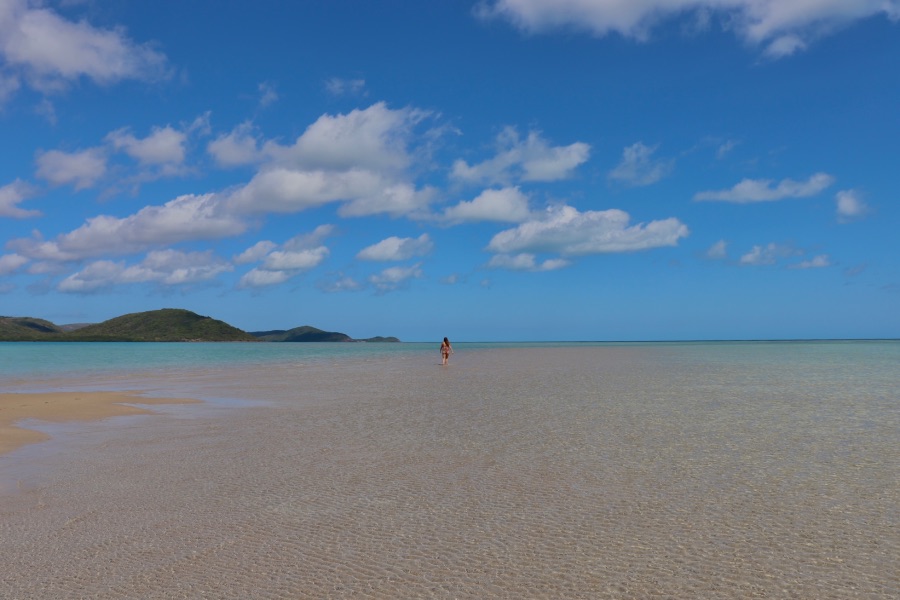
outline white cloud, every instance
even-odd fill
[[[275,243],[270,241],[265,240],[258,242],[234,258],[234,264],[246,264],[260,261],[268,254],[278,246]]]
[[[240,263],[252,262],[252,258],[262,263],[242,276],[238,284],[238,288],[256,288],[280,284],[300,273],[307,271],[321,264],[329,256],[329,250],[321,242],[332,233],[333,227],[329,225],[320,225],[312,233],[295,236],[279,246],[269,242],[260,242],[240,255]]]
[[[207,150],[219,166],[226,167],[232,167],[250,165],[260,161],[262,157],[257,140],[253,134],[253,127],[251,123],[246,122],[233,129],[230,133],[221,135],[207,145]]]
[[[487,221],[504,222],[521,222],[526,220],[530,217],[529,202],[528,197],[520,191],[518,187],[507,187],[500,189],[489,189],[484,191],[471,201],[463,201],[456,205],[446,209],[443,214],[444,219],[452,223]]]
[[[28,259],[26,257],[13,253],[0,256],[0,275],[7,275],[15,271],[24,265],[28,263]]]
[[[727,242],[724,240],[719,240],[708,249],[705,254],[707,258],[715,260],[723,259],[727,257]]]
[[[429,254],[433,249],[434,245],[428,233],[424,233],[417,238],[402,238],[394,236],[385,239],[360,251],[356,257],[362,260],[379,261],[400,261]]]
[[[154,127],[149,135],[144,138],[137,138],[126,128],[114,131],[107,135],[107,140],[117,151],[123,151],[143,165],[180,165],[185,161],[187,134],[168,126],[162,127]]]
[[[314,123],[289,147],[270,142],[264,145],[263,153],[269,160],[247,185],[232,192],[228,203],[241,212],[269,212],[290,213],[332,202],[344,202],[340,213],[345,216],[362,216],[375,214],[406,215],[424,211],[434,193],[429,189],[418,190],[408,180],[407,170],[415,160],[408,150],[413,141],[413,129],[428,114],[414,109],[389,110],[382,102],[363,110],[356,110],[344,115],[324,115]]]
[[[565,146],[551,146],[536,132],[530,132],[525,140],[520,139],[518,132],[513,127],[506,127],[497,138],[498,151],[495,157],[478,164],[470,166],[466,161],[458,160],[453,165],[452,176],[457,179],[469,183],[503,184],[514,180],[529,181],[554,181],[569,178],[577,167],[588,160],[590,152],[590,145],[578,142]]]
[[[536,259],[535,255],[528,253],[514,254],[516,255],[501,254],[497,254],[490,259],[487,266],[493,268],[502,268],[514,270],[537,271],[547,271],[559,269],[569,265],[569,261],[562,259],[547,259],[539,263]]]
[[[59,291],[86,293],[107,289],[116,285],[148,283],[155,283],[170,286],[201,282],[213,279],[221,273],[231,271],[232,267],[227,262],[213,255],[212,251],[196,252],[184,252],[169,249],[150,252],[141,263],[129,266],[122,262],[103,260],[93,262],[80,271],[64,279],[58,286]]]
[[[286,241],[284,245],[285,249],[293,250],[313,248],[322,244],[324,240],[333,235],[335,229],[333,225],[328,224],[324,224],[316,227],[312,232],[305,234],[299,234]]]
[[[419,278],[423,275],[420,264],[416,264],[408,267],[397,266],[388,268],[379,273],[369,277],[369,281],[377,290],[382,293],[398,289],[407,284],[409,280]]]
[[[861,193],[856,190],[851,189],[837,192],[836,197],[836,204],[838,220],[843,223],[852,221],[860,218],[866,215],[870,210],[863,198]]]
[[[900,18],[900,4],[895,0],[594,0],[488,0],[478,8],[477,14],[485,18],[504,18],[525,31],[540,32],[563,28],[585,30],[598,36],[614,33],[641,41],[648,40],[654,27],[663,21],[685,17],[708,23],[713,18],[726,30],[734,31],[746,43],[762,47],[765,54],[774,58],[789,55],[806,47],[810,41],[855,21],[882,14],[895,21]],[[709,27],[694,27],[699,31]]]
[[[242,276],[237,286],[242,289],[253,288],[266,287],[283,283],[289,279],[293,274],[287,271],[271,271],[255,268]]]
[[[296,250],[277,250],[268,254],[263,261],[260,268],[269,271],[299,271],[311,269],[319,264],[328,256],[329,252],[326,247],[321,246],[316,248]]]
[[[624,148],[622,160],[609,174],[609,178],[633,186],[644,186],[653,184],[665,177],[672,171],[674,164],[673,160],[659,159],[654,159],[653,155],[659,146],[648,147],[640,141],[630,146]]]
[[[774,243],[770,243],[766,246],[756,245],[739,259],[740,264],[754,266],[772,265],[776,264],[779,259],[798,255],[800,252],[792,247]]]
[[[381,101],[365,109],[357,109],[342,115],[324,115],[306,129],[292,146],[283,146],[273,143],[267,145],[266,150],[279,165],[308,170],[326,169],[331,170],[367,169],[381,171],[397,171],[405,169],[413,161],[408,151],[414,126],[428,116],[427,112],[411,109],[391,110]]]
[[[832,265],[828,256],[823,254],[824,255],[818,255],[809,260],[807,260],[791,266],[792,269],[801,269],[824,268]]]
[[[339,215],[349,217],[359,217],[380,214],[387,214],[394,217],[408,216],[412,218],[425,218],[426,208],[431,202],[434,192],[433,188],[416,189],[412,184],[401,182],[389,185],[372,193],[352,200],[339,208]]]
[[[22,0],[5,0],[0,7],[0,55],[8,71],[21,75],[32,87],[44,91],[58,89],[66,83],[85,77],[101,84],[108,84],[127,79],[152,80],[166,75],[166,57],[147,45],[136,44],[125,35],[122,29],[98,29],[83,21],[76,22],[68,21],[50,9],[34,5],[39,3]]]
[[[351,170],[340,172],[331,172],[324,170],[298,170],[278,167],[265,169],[253,177],[248,184],[232,193],[229,201],[232,206],[244,212],[257,213],[262,212],[291,213],[332,202],[367,196],[375,194],[386,181],[375,172],[364,170]]]
[[[13,182],[4,186],[0,187],[0,218],[4,217],[15,218],[24,218],[40,216],[40,211],[34,210],[28,210],[20,208],[18,204],[25,200],[31,193],[31,187],[22,181],[17,179]]]
[[[28,274],[45,275],[56,275],[61,274],[67,271],[67,267],[62,262],[38,261],[30,264],[27,270]]]
[[[65,261],[104,255],[118,255],[143,251],[158,245],[168,245],[185,241],[203,239],[217,239],[242,233],[246,228],[245,223],[223,212],[219,200],[214,194],[198,196],[190,195],[181,196],[161,206],[147,206],[135,214],[122,218],[102,215],[88,219],[86,223],[74,231],[58,236],[55,241],[46,242],[41,239],[21,239],[9,241],[9,246],[24,255],[35,259]]]
[[[688,235],[688,228],[677,219],[672,218],[629,226],[630,216],[622,210],[591,211],[581,212],[569,205],[549,208],[545,213],[514,228],[500,232],[491,239],[487,250],[502,254],[515,254],[525,252],[553,252],[570,256],[604,253],[629,252],[665,246],[676,246],[679,239]]]
[[[821,192],[833,184],[835,180],[833,176],[821,172],[813,175],[806,181],[795,181],[791,179],[784,179],[774,185],[772,180],[764,179],[759,180],[745,179],[729,189],[698,192],[694,197],[694,201],[721,201],[735,203],[749,203],[775,201],[791,198],[799,198],[813,196]]]
[[[331,293],[360,291],[365,286],[351,277],[339,274],[332,279],[320,281],[318,287],[323,291]]]
[[[57,150],[48,151],[38,155],[36,161],[38,166],[37,171],[38,176],[56,185],[72,184],[76,190],[91,188],[106,172],[106,157],[103,151],[97,147],[76,152],[68,153]]]

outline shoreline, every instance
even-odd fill
[[[70,392],[24,393],[0,393],[0,456],[7,454],[23,446],[44,441],[50,438],[47,434],[18,424],[24,420],[36,420],[54,423],[103,420],[110,417],[146,414],[157,414],[153,411],[136,405],[187,404],[201,402],[197,400],[184,398],[155,398],[143,397],[139,391],[74,391]]]

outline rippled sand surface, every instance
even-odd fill
[[[52,441],[24,448],[0,459],[0,598],[79,598],[897,598],[900,594],[900,423],[897,373],[846,368],[843,363],[715,360],[716,354],[686,356],[677,349],[635,347],[458,350],[446,369],[432,356],[201,372],[171,378],[137,375],[127,381],[74,382],[70,385],[126,388],[212,399],[207,405],[165,408],[162,415],[133,417],[57,431]]]

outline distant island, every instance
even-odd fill
[[[355,339],[343,333],[325,331],[309,326],[304,326],[286,330],[265,331],[249,333],[218,320],[183,309],[161,309],[157,310],[127,314],[101,323],[58,325],[46,320],[29,317],[0,317],[0,341],[18,341],[37,342],[41,341],[140,342],[218,342],[231,341],[254,342],[400,342],[396,337],[378,337],[362,339]]]

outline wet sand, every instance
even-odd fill
[[[446,369],[429,358],[363,361],[351,364],[279,366],[181,375],[172,381],[136,376],[130,388],[210,400],[117,427],[114,420],[81,436],[60,435],[0,457],[0,479],[15,479],[16,489],[0,495],[0,598],[747,598],[888,599],[900,593],[900,505],[897,397],[893,381],[831,365],[807,379],[781,365],[729,366],[680,360],[678,356],[638,347],[457,352]],[[841,383],[850,377],[870,377],[866,387]],[[250,400],[249,404],[229,406],[228,399]]]
[[[70,421],[92,421],[118,416],[141,414],[152,414],[149,410],[134,405],[172,404],[196,402],[196,400],[151,398],[143,397],[137,392],[86,391],[81,392],[21,393],[0,393],[0,455],[10,452],[23,445],[47,440],[49,436],[42,432],[15,425],[23,420],[35,420],[56,423]]]

